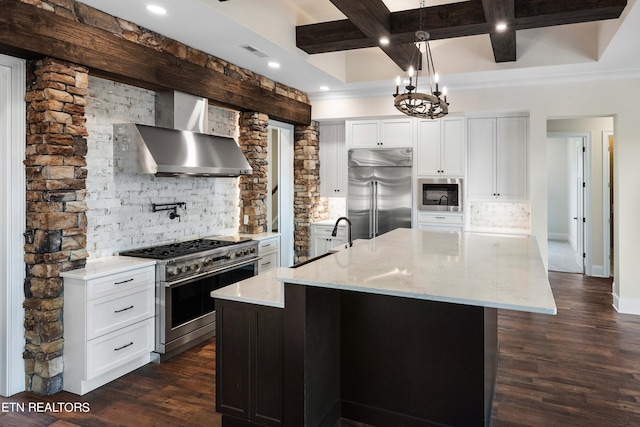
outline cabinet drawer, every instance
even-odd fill
[[[277,267],[277,253],[273,252],[263,256],[261,260],[260,258],[258,272],[261,273],[265,272]]]
[[[136,287],[137,291],[133,293],[128,293],[125,295],[116,294],[92,300],[87,303],[87,339],[92,339],[140,321],[154,316],[154,303],[155,289],[153,285],[146,285],[148,286]]]
[[[428,223],[448,224],[457,225],[462,225],[464,222],[463,216],[459,215],[436,214],[426,213],[418,213],[418,222],[421,223],[427,222]]]
[[[332,236],[333,226],[312,226],[312,231],[316,237],[324,237],[328,238],[335,237],[339,238],[344,239],[346,235],[346,230],[345,226],[339,226],[337,232],[337,236]]]
[[[267,252],[276,251],[279,247],[279,240],[277,239],[266,239],[268,240],[264,240],[260,241],[258,250],[260,254],[269,253]]]
[[[127,327],[116,332],[108,334],[87,342],[87,380],[99,376],[143,355],[150,353],[153,349],[154,333],[154,319],[151,318]]]
[[[146,267],[144,268],[109,275],[104,277],[93,279],[87,281],[87,299],[90,300],[96,298],[121,292],[126,289],[142,285],[155,283],[155,267]]]

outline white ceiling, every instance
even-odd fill
[[[82,0],[87,4],[110,14],[127,20],[274,80],[307,92],[311,99],[368,93],[374,95],[390,93],[400,69],[378,48],[313,55],[307,54],[295,46],[295,26],[345,18],[329,0],[231,0],[223,2],[213,0]],[[464,88],[510,84],[524,84],[542,79],[596,79],[606,77],[640,75],[640,7],[637,0],[629,0],[621,19],[521,31],[517,32],[517,62],[495,64],[488,35],[433,41],[431,45],[435,64],[450,92]],[[419,8],[419,0],[383,0],[391,11]],[[165,16],[153,15],[145,9],[146,4],[157,4],[168,10]],[[268,58],[259,57],[242,48],[247,44],[267,54]],[[426,6],[458,2],[442,0],[427,0]],[[277,61],[282,65],[278,70],[267,67],[268,59]],[[329,86],[329,92],[320,92],[320,85]]]

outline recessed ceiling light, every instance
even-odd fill
[[[320,90],[323,91],[328,91],[329,89],[329,87],[327,86],[322,85],[324,86],[320,86]]]
[[[388,45],[389,43],[390,42],[388,37],[387,37],[384,36],[379,39],[379,43],[382,45]]]
[[[146,6],[146,8],[147,10],[153,13],[161,15],[164,15],[168,12],[163,7],[156,5],[150,4]]]
[[[274,61],[269,61],[268,64],[269,67],[272,68],[277,69],[275,68],[280,68],[280,64],[278,62]]]
[[[500,22],[496,24],[496,30],[499,31],[505,31],[507,28],[507,24],[503,22]]]

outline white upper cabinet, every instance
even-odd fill
[[[347,147],[350,149],[355,148],[386,148],[409,147],[413,147],[414,121],[409,117],[404,118],[400,118],[376,120],[358,120],[346,122]]]
[[[435,120],[428,119],[419,120],[417,132],[417,176],[456,177],[464,177],[464,121],[462,117],[449,117]]]
[[[322,197],[327,197],[346,196],[347,182],[347,152],[345,142],[345,123],[337,123],[335,124],[320,124],[320,140],[319,149],[320,171],[320,193]]]
[[[476,200],[521,201],[528,199],[528,187],[527,183],[528,169],[527,149],[528,145],[528,119],[524,117],[500,117],[498,118],[472,118],[468,120],[468,150],[469,162],[468,187],[469,199]]]

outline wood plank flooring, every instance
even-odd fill
[[[611,281],[574,274],[550,272],[549,276],[558,308],[558,316],[539,315],[501,310],[499,316],[500,356],[492,425],[496,427],[511,426],[640,426],[640,316],[617,314],[612,306]],[[201,426],[220,427],[220,418],[215,412],[215,340],[211,340],[159,365],[148,365],[82,397],[62,392],[48,398],[25,392],[9,398],[0,398],[0,402],[89,402],[90,413],[30,413],[0,412],[0,426],[51,426],[62,427],[85,426]]]

